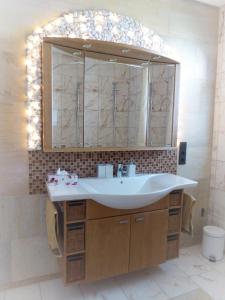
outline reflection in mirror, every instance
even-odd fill
[[[67,151],[92,148],[92,150],[99,149],[144,149],[148,147],[170,147],[175,145],[176,141],[175,90],[176,64],[168,63],[151,62],[145,60],[111,55],[65,47],[50,44],[45,45],[47,56],[44,56],[45,81],[44,92],[44,114],[46,122],[44,122],[44,141],[48,150]]]
[[[82,53],[73,49],[53,46],[52,49],[52,122],[52,143],[54,148],[83,147],[83,79],[84,59]]]
[[[148,62],[145,62],[132,59],[122,58],[99,54],[86,54],[85,61],[84,117],[84,146],[87,147],[146,147],[146,136],[148,117],[149,91],[149,75]]]
[[[148,139],[147,146],[172,146],[173,130],[173,120],[174,100],[175,80],[175,76],[176,66],[168,64],[150,64],[150,80],[151,84],[150,93],[151,104],[150,109],[150,124],[149,135]]]

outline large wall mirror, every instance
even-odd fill
[[[177,62],[137,48],[106,42],[59,38],[46,38],[43,44],[43,112],[44,120],[43,133],[44,151],[80,151],[146,149],[155,147],[162,148],[176,146],[176,129],[177,117],[176,100],[178,68]]]

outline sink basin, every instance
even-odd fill
[[[101,204],[116,209],[133,209],[143,207],[152,204],[174,190],[197,186],[197,182],[172,174],[162,173],[164,174],[156,174],[138,175],[134,177],[108,178],[84,178],[80,179],[78,185],[74,187],[60,186],[51,186],[47,185],[49,195],[52,201],[80,200],[83,199],[92,199]]]

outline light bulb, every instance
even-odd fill
[[[34,124],[38,124],[39,122],[39,118],[36,116],[33,117],[33,122]]]
[[[32,108],[35,110],[39,110],[40,105],[39,102],[33,101],[31,104]]]
[[[86,16],[82,15],[79,16],[79,21],[82,22],[86,22]]]
[[[50,31],[52,30],[53,26],[53,25],[49,23],[50,24],[48,24],[45,26],[45,30]]]
[[[33,115],[33,111],[31,107],[29,107],[26,111],[27,116],[30,117]]]
[[[32,60],[28,58],[26,59],[25,60],[25,64],[27,67],[31,67],[32,65]]]
[[[86,32],[87,28],[85,24],[81,24],[80,26],[80,30],[84,32],[85,30]]]
[[[32,133],[32,138],[35,142],[36,141],[40,140],[40,138],[36,131]]]
[[[131,38],[135,37],[134,36],[134,32],[130,31],[128,31],[127,35]]]
[[[33,81],[33,77],[31,75],[27,75],[27,80],[29,83]]]
[[[112,28],[112,33],[116,35],[117,33],[118,35],[118,30],[116,26]]]
[[[27,94],[29,99],[32,99],[33,95],[34,95],[33,90],[29,90]]]
[[[73,14],[69,14],[64,16],[67,22],[69,23],[73,23]]]
[[[35,147],[35,142],[34,141],[30,139],[28,145],[29,149],[33,150]]]
[[[27,49],[32,50],[34,47],[32,42],[28,42],[26,46]]]
[[[34,32],[34,33],[39,34],[40,34],[44,31],[43,30],[41,27],[37,27]]]
[[[95,22],[98,23],[102,24],[104,21],[104,17],[101,15],[99,14],[95,16]]]
[[[76,35],[74,33],[70,33],[69,36],[71,38],[76,38]]]
[[[37,84],[33,84],[33,90],[34,88],[37,92],[40,88],[40,85]]]
[[[97,25],[99,26],[96,26],[96,31],[98,32],[102,32],[103,29],[101,25]]]
[[[119,21],[119,17],[115,14],[113,14],[111,13],[109,17],[113,22],[118,22]]]
[[[30,123],[29,125],[28,123],[27,128],[28,133],[32,134],[33,133],[35,129],[34,128]]]

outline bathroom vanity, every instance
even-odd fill
[[[138,209],[125,210],[109,208],[89,199],[78,201],[62,201],[55,204],[61,217],[61,226],[59,239],[63,256],[60,260],[60,262],[65,283],[80,281],[93,281],[110,277],[138,270],[155,266],[179,255],[179,244],[181,225],[182,203],[182,190],[176,190],[155,203]]]
[[[58,220],[55,227],[59,228],[57,237],[62,255],[61,266],[65,283],[80,281],[88,282],[102,279],[155,266],[179,255],[179,246],[183,200],[183,188],[193,187],[197,185],[197,182],[178,176],[170,174],[146,174],[128,178],[124,177],[108,179],[88,178],[80,179],[76,187],[56,186],[48,185],[49,197],[58,211]]]

